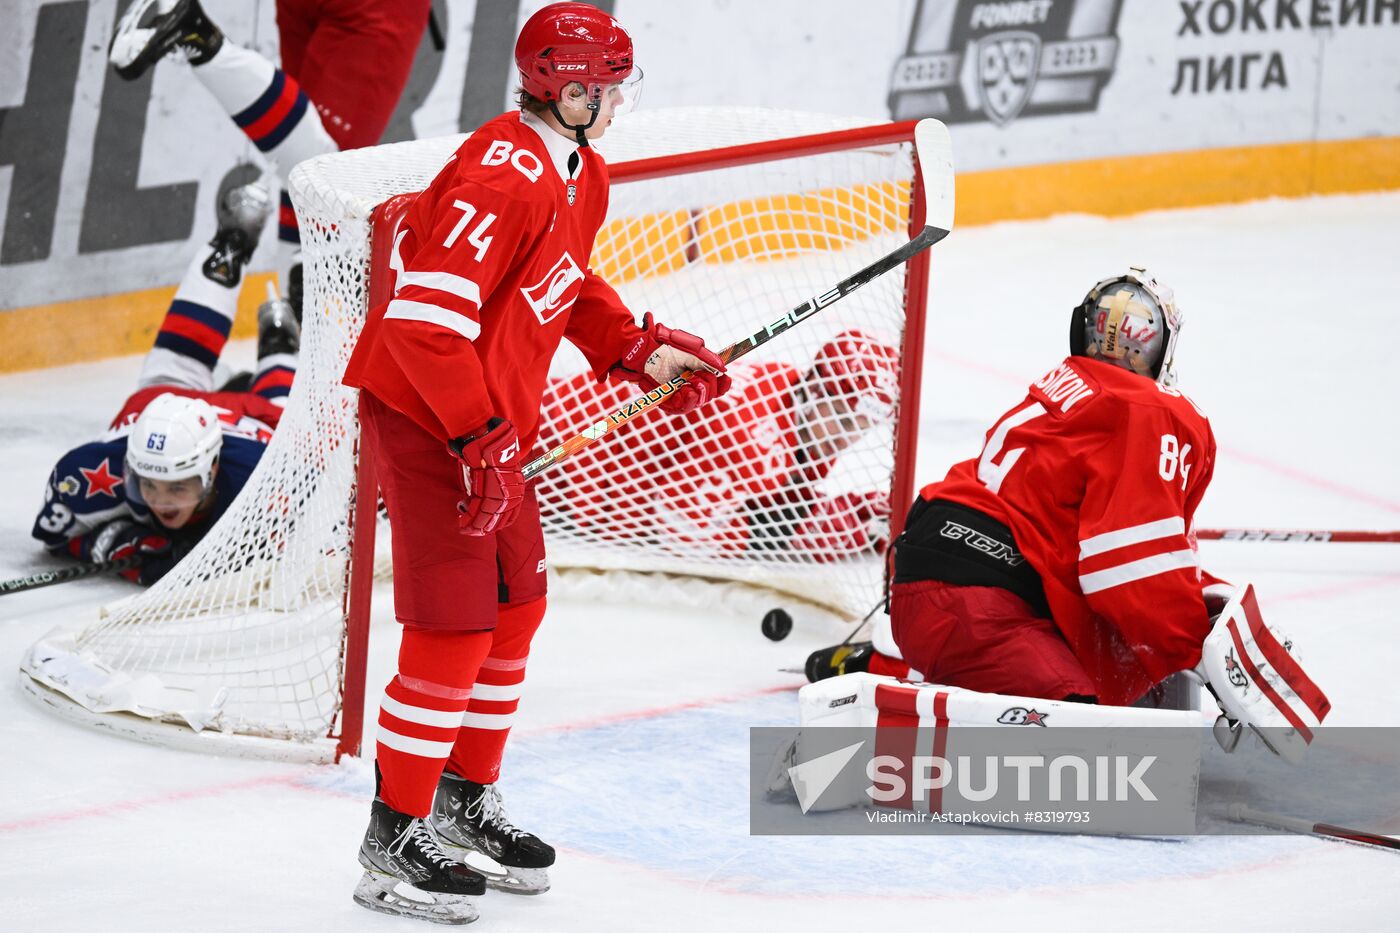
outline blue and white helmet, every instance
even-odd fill
[[[1174,350],[1183,318],[1175,303],[1172,289],[1161,284],[1141,267],[1131,267],[1128,273],[1101,280],[1088,293],[1073,314],[1070,337],[1072,354],[1102,360],[1169,386],[1175,383]]]

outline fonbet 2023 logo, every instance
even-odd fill
[[[1116,31],[1122,0],[920,0],[913,18],[904,55],[895,63],[888,101],[892,117],[897,120],[937,117],[947,122],[990,121],[1002,127],[1018,117],[1095,111],[1100,93],[1112,75],[1119,44]]]

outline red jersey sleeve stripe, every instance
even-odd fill
[[[426,272],[417,272],[409,271],[401,274],[398,278],[398,291],[413,287],[446,292],[472,303],[479,308],[481,304],[480,290],[477,283],[465,277],[442,271]]]
[[[1081,591],[1085,596],[1139,580],[1181,569],[1193,569],[1197,567],[1196,555],[1194,551],[1187,549],[1160,554],[1079,576]]]
[[[1185,530],[1184,520],[1178,516],[1127,527],[1087,538],[1080,541],[1080,559],[1143,542],[1173,536],[1184,536]]]
[[[394,299],[388,306],[384,315],[384,320],[393,319],[415,321],[436,325],[455,332],[469,340],[475,340],[480,334],[481,327],[479,323],[459,313],[449,310],[438,305],[402,299]]]

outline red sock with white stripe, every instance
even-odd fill
[[[381,776],[380,797],[393,810],[424,818],[429,814],[438,781],[458,734],[479,669],[493,642],[491,631],[444,631],[404,626],[397,673],[387,687],[380,709],[376,754]]]
[[[498,778],[503,751],[520,699],[531,640],[544,615],[546,600],[542,598],[521,605],[501,609],[488,655],[481,665],[462,726],[447,766],[454,774],[481,784],[494,783]]]

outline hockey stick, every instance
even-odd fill
[[[1196,537],[1201,540],[1295,542],[1374,543],[1400,543],[1400,531],[1359,531],[1292,529],[1204,529],[1196,531]]]
[[[945,125],[936,119],[923,119],[915,127],[914,142],[926,203],[925,226],[909,242],[836,284],[832,289],[809,299],[757,331],[717,352],[725,365],[738,359],[867,283],[902,264],[947,236],[952,229],[954,214],[954,171],[950,136]],[[688,381],[690,373],[683,373],[606,415],[578,434],[526,464],[522,471],[527,480],[576,453],[662,402]]]
[[[1351,829],[1331,824],[1257,811],[1240,804],[1232,804],[1226,812],[1226,817],[1235,822],[1246,822],[1290,832],[1367,846],[1400,850],[1400,841],[1393,837],[1366,831]]]
[[[144,559],[142,555],[135,554],[115,561],[77,565],[56,570],[43,571],[29,576],[6,581],[0,581],[0,595],[30,590],[86,577],[110,571],[118,572],[138,566]]]

